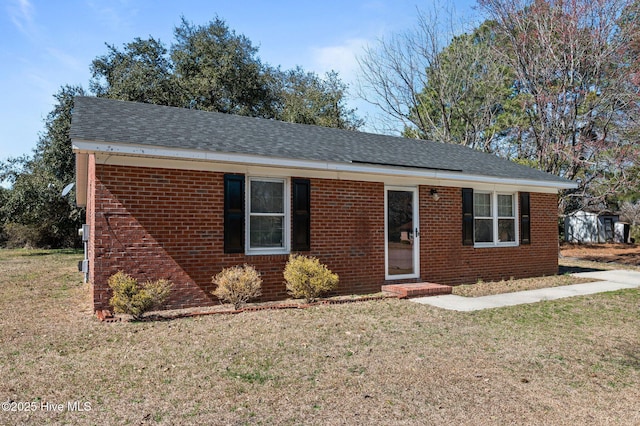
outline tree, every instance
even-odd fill
[[[410,114],[414,123],[430,122],[428,127],[405,128],[405,135],[463,145],[487,152],[501,152],[507,157],[511,149],[503,143],[505,136],[502,132],[506,115],[516,115],[513,106],[513,74],[509,68],[495,58],[493,47],[501,42],[493,30],[494,22],[487,21],[471,33],[455,36],[447,47],[437,54],[431,64],[425,71],[426,85],[417,96],[418,107],[412,109]]]
[[[636,0],[626,4],[619,19],[619,23],[620,31],[616,34],[617,43],[622,49],[622,53],[624,64],[628,66],[630,78],[629,83],[633,85],[632,89],[637,93],[640,88],[640,1]]]
[[[81,87],[65,86],[54,96],[57,102],[45,121],[45,131],[41,136],[32,156],[26,156],[10,159],[1,166],[0,180],[7,180],[12,187],[4,192],[4,201],[0,206],[0,219],[9,244],[42,247],[66,247],[78,245],[77,229],[81,226],[83,217],[82,210],[75,207],[73,190],[63,198],[61,192],[65,186],[75,181],[75,163],[69,135],[73,97],[85,94]]]
[[[261,64],[257,50],[245,36],[235,34],[221,19],[217,18],[206,25],[196,26],[183,19],[181,25],[175,29],[175,43],[168,49],[161,41],[151,37],[145,40],[137,38],[120,49],[107,44],[107,53],[98,57],[92,62],[90,88],[95,95],[117,99],[278,119],[349,129],[358,128],[362,122],[344,104],[346,86],[334,72],[322,79],[299,68],[289,72],[282,72]],[[74,206],[74,191],[62,199],[61,190],[75,180],[75,160],[69,135],[74,96],[86,94],[80,86],[63,86],[55,96],[57,103],[46,119],[45,129],[32,156],[25,155],[0,164],[0,181],[9,183],[10,189],[0,188],[0,243],[46,247],[68,247],[80,244],[77,232],[83,217],[82,210]]]
[[[4,229],[4,225],[7,221],[5,215],[4,208],[0,207],[0,247],[5,246],[7,240],[7,236]],[[0,206],[1,206],[5,206],[9,198],[9,190],[0,185]],[[0,163],[0,168],[2,166]]]
[[[630,223],[630,225],[640,225],[640,201],[633,202],[627,201],[623,201],[620,207],[621,219],[622,219]]]
[[[637,147],[627,137],[633,123],[637,123],[638,94],[628,91],[629,67],[625,62],[624,54],[627,50],[623,38],[619,37],[621,16],[631,5],[630,0],[578,0],[570,2],[550,0],[481,0],[482,6],[497,23],[496,30],[506,42],[497,52],[504,63],[508,64],[515,74],[515,87],[528,121],[514,125],[524,135],[522,156],[540,169],[579,182],[581,187],[572,194],[574,200],[564,199],[563,206],[581,207],[585,202],[594,206],[605,206],[633,177],[626,173],[637,157]]]
[[[440,36],[440,25],[437,15],[426,16],[418,12],[418,25],[416,29],[403,34],[395,34],[389,40],[379,39],[377,47],[367,47],[358,61],[360,68],[359,95],[365,100],[380,109],[389,118],[386,130],[395,130],[398,121],[407,129],[414,129],[416,133],[408,136],[418,137],[423,134],[428,134],[431,129],[435,128],[438,118],[428,114],[421,114],[419,95],[428,84],[426,70],[435,64],[437,55],[443,48]]]
[[[563,193],[561,209],[576,209],[586,206],[608,208],[625,188],[638,186],[638,176],[632,167],[637,164],[640,115],[639,86],[635,84],[638,74],[638,0],[577,0],[569,2],[558,0],[480,0],[490,19],[472,33],[453,37],[447,46],[443,46],[438,17],[420,15],[417,30],[381,43],[377,49],[369,49],[361,60],[365,88],[374,94],[367,100],[379,106],[390,116],[403,122],[406,136],[434,139],[449,143],[458,143],[498,154],[539,169],[578,182],[580,189]]]
[[[339,78],[337,72],[327,72],[324,79],[311,72],[306,72],[300,67],[288,71],[272,70],[274,77],[277,82],[276,92],[280,101],[280,108],[275,117],[283,121],[352,130],[356,130],[364,124],[355,114],[355,110],[345,107],[345,96],[347,87]]]
[[[174,29],[175,42],[168,48],[153,36],[146,40],[136,38],[133,42],[125,44],[122,50],[107,44],[108,53],[95,58],[91,66],[92,76],[90,88],[96,95],[117,99],[277,119],[285,121],[356,130],[363,122],[345,104],[347,86],[342,82],[336,72],[327,73],[324,78],[300,68],[285,71],[262,64],[257,54],[258,50],[245,35],[238,35],[217,17],[206,25],[196,26],[183,18],[180,25]]]
[[[174,29],[175,43],[171,48],[171,55],[175,69],[175,75],[182,89],[182,103],[184,107],[235,114],[270,118],[274,116],[275,97],[270,88],[269,76],[257,55],[257,49],[245,35],[236,35],[235,31],[229,29],[224,21],[217,17],[207,25],[201,26],[194,25],[183,18],[180,26]]]
[[[90,84],[90,90],[98,96],[124,100],[172,106],[180,106],[182,99],[180,87],[173,73],[173,64],[167,52],[167,48],[158,40],[151,37],[145,41],[137,37],[133,42],[125,44],[123,51],[119,51],[115,46],[107,44],[108,53],[93,60],[91,66],[92,78]]]
[[[404,136],[465,145],[489,152],[497,151],[496,140],[498,119],[506,107],[513,77],[511,71],[496,60],[491,46],[497,42],[492,22],[487,22],[471,33],[458,35],[454,27],[452,18],[443,24],[436,12],[428,15],[418,11],[418,23],[415,29],[404,34],[396,34],[388,41],[380,40],[377,47],[367,49],[359,61],[361,69],[361,83],[360,94],[367,101],[377,106],[391,118],[404,124]]]

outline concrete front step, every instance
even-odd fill
[[[404,298],[424,296],[431,296],[451,294],[452,292],[452,287],[450,286],[432,283],[422,282],[424,283],[414,283],[398,284],[382,285],[382,291],[384,292],[393,294],[400,298]]]

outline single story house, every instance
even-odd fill
[[[287,298],[282,272],[290,252],[316,256],[341,278],[337,294],[378,293],[382,285],[424,281],[449,284],[556,274],[558,256],[557,191],[575,186],[572,182],[461,146],[247,117],[91,97],[76,97],[72,116],[71,139],[77,161],[77,204],[86,207],[87,260],[84,264],[93,292],[95,310],[108,308],[110,294],[107,279],[120,269],[142,280],[168,278],[175,284],[167,308],[182,308],[216,304],[211,278],[223,268],[246,263],[255,266],[263,278],[263,301]]]
[[[572,243],[601,243],[614,242],[625,243],[629,242],[629,225],[620,221],[620,215],[609,211],[601,212],[582,210],[565,215],[564,220],[564,227],[565,241]]]

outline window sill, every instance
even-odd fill
[[[278,248],[280,249],[247,249],[246,251],[246,255],[250,256],[267,255],[286,255],[290,254],[290,250],[286,249]]]
[[[503,243],[476,243],[474,244],[474,248],[490,248],[509,247],[517,247],[519,246],[518,242],[505,242]]]

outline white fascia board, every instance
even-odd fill
[[[412,168],[403,168],[347,162],[331,162],[315,160],[302,160],[246,154],[224,153],[200,150],[174,149],[142,145],[79,140],[74,139],[71,144],[75,153],[103,153],[107,155],[197,161],[283,168],[300,169],[386,176],[391,177],[403,177],[444,181],[453,181],[472,185],[479,184],[502,185],[551,189],[556,190],[577,188],[576,184],[572,182],[559,182],[495,177],[467,174],[442,170],[431,170]]]

